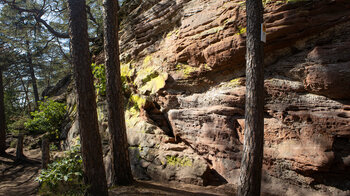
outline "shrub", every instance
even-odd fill
[[[104,96],[106,95],[106,82],[105,65],[103,64],[94,64],[94,62],[91,66],[92,68],[92,72],[94,76],[95,81],[94,84],[96,91],[97,95]]]
[[[33,118],[28,120],[25,124],[25,128],[31,133],[35,134],[39,134],[48,132],[50,136],[50,139],[58,139],[60,134],[59,129],[66,113],[66,107],[64,103],[55,102],[55,101],[49,99],[44,102],[40,102],[39,111],[32,112],[31,114]]]
[[[26,116],[23,116],[19,117],[12,123],[8,125],[8,131],[16,135],[19,133],[17,132],[25,132],[25,123],[30,119]]]
[[[82,159],[80,153],[80,145],[72,147],[72,150],[66,152],[65,157],[57,159],[53,162],[49,164],[47,169],[42,169],[39,175],[36,179],[40,184],[39,195],[81,195],[85,192],[86,188],[83,182],[83,172]]]

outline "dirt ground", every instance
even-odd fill
[[[162,184],[150,181],[138,181],[132,186],[123,186],[113,187],[110,191],[110,195],[134,196],[144,195],[155,196],[180,196],[178,195],[185,196],[215,196],[232,195],[236,192],[234,187],[230,185],[224,185],[216,187],[214,186],[209,186],[205,187],[193,185],[178,183],[172,183]]]
[[[36,195],[39,187],[39,183],[35,181],[41,166],[41,153],[40,149],[29,150],[25,150],[23,154],[27,157],[26,161],[17,162],[15,159],[15,149],[11,148],[6,151],[8,155],[4,156],[0,156],[0,196],[22,196]],[[162,183],[150,181],[136,181],[134,185],[130,186],[118,186],[109,188],[109,195],[136,196],[142,195],[157,196],[209,196],[236,195],[236,185],[227,184],[219,186],[205,186],[207,187],[178,183],[174,182],[168,183]],[[281,182],[281,180],[276,178],[277,179],[270,179],[269,182],[263,181],[262,184],[262,196],[286,195],[291,196],[315,196],[338,195],[344,196],[350,194],[348,191],[341,191],[341,192],[332,190],[324,191],[301,187]]]
[[[11,148],[6,151],[8,155],[0,156],[0,196],[22,196],[36,195],[39,187],[39,183],[35,181],[41,166],[41,153],[40,149],[30,150],[25,150],[24,154],[28,160],[17,162],[15,158],[15,149]],[[162,184],[150,181],[137,181],[133,186],[119,186],[110,188],[110,195],[126,195],[131,196],[146,195],[159,196],[164,195],[168,196],[179,195],[199,195],[203,196],[226,195],[231,195],[235,188],[229,186],[213,187],[210,186],[206,187],[176,183]]]
[[[15,160],[15,149],[7,149],[7,155],[3,156],[0,156],[0,196],[10,196],[31,195],[35,195],[38,189],[39,185],[35,180],[36,177],[41,166],[40,159],[40,149],[28,151],[24,151],[24,155],[28,158],[26,161],[21,161],[19,162]]]

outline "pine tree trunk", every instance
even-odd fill
[[[110,146],[113,166],[112,173],[113,184],[118,185],[130,185],[133,181],[129,158],[124,111],[122,88],[120,73],[119,48],[118,37],[118,22],[117,17],[118,5],[118,1],[114,0],[103,0],[104,14],[103,13],[104,20],[104,43],[105,59],[107,83],[106,87],[108,107],[108,124],[110,136]]]
[[[261,0],[246,0],[247,22],[247,39],[246,43],[247,47],[246,62],[246,94],[245,117],[245,127],[244,138],[243,155],[241,165],[240,182],[241,184],[238,191],[238,195],[243,196],[256,196],[260,195],[262,162],[263,157],[264,123],[263,113],[264,105],[264,94],[263,87],[264,83],[263,68],[263,45],[261,41],[261,28],[263,9]]]
[[[104,196],[108,194],[105,171],[104,169],[102,149],[101,141],[99,133],[96,106],[95,90],[93,84],[93,78],[91,68],[91,64],[88,39],[86,8],[85,0],[68,0],[69,20],[69,31],[71,42],[72,61],[74,69],[77,93],[77,97],[78,120],[81,139],[83,164],[84,170],[84,178],[85,182],[88,187],[87,192],[88,195],[99,195]]]
[[[0,67],[0,154],[4,154],[6,149],[6,129],[5,114],[4,97],[4,91],[2,77],[2,70]]]
[[[28,105],[28,113],[32,112],[31,111],[31,107],[29,98],[28,93],[28,89],[25,84],[23,80],[22,76],[19,76],[21,81],[21,83],[25,93],[25,99],[28,104],[27,107]]]
[[[35,107],[38,108],[39,97],[37,85],[35,74],[34,68],[32,60],[32,57],[30,53],[27,54],[28,58],[28,62],[30,70],[29,69],[30,73],[31,79],[33,90],[35,102]]]
[[[17,140],[16,158],[17,161],[21,161],[25,159],[24,157],[23,150],[23,141],[24,137],[23,134],[19,134]]]

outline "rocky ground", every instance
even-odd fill
[[[40,148],[31,150],[26,149],[24,153],[27,159],[26,161],[16,162],[15,159],[15,148],[11,148],[7,150],[8,155],[0,157],[0,196],[6,196],[37,195],[39,184],[35,181],[41,166],[40,160],[41,156]],[[189,196],[212,196],[235,195],[237,191],[237,185],[227,184],[216,186],[202,186],[187,184],[176,182],[165,182],[145,181],[137,180],[133,186],[114,186],[110,188],[110,195],[124,195],[133,196],[144,195],[161,196],[159,195],[170,196],[180,195]],[[325,196],[330,194],[335,195],[346,195],[350,192],[338,192],[340,191],[330,189],[326,191],[307,188],[287,183],[278,179],[265,175],[262,184],[262,195],[269,196],[281,195],[292,196],[302,196],[306,195],[317,196]]]

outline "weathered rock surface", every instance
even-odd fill
[[[164,0],[159,2],[146,2],[131,1],[126,4],[131,15],[124,20],[121,41],[122,61],[127,62],[132,60],[136,70],[144,69],[144,59],[152,58],[153,66],[159,66],[170,75],[165,87],[151,98],[158,110],[146,109],[145,117],[149,123],[159,127],[159,134],[138,136],[133,133],[128,134],[133,139],[130,144],[150,147],[160,145],[158,150],[151,152],[160,156],[173,151],[162,147],[173,137],[172,144],[178,147],[177,157],[194,156],[202,158],[211,170],[217,172],[217,181],[235,183],[238,179],[244,127],[245,80],[244,75],[245,33],[245,2],[220,0],[216,1],[193,0],[189,1],[179,1]],[[349,160],[350,116],[349,108],[350,98],[350,58],[349,53],[350,41],[350,3],[344,0],[329,1],[328,0],[291,3],[282,2],[268,2],[265,6],[264,18],[267,28],[267,43],[265,47],[266,78],[265,83],[266,102],[265,109],[265,155],[264,166],[268,174],[297,184],[324,184],[346,190],[350,188]],[[181,180],[181,172],[176,169],[169,170],[153,165],[156,159],[141,163],[149,177],[158,179]],[[169,140],[156,139],[163,129],[157,121],[165,118],[168,122],[168,130],[163,133]],[[164,118],[154,118],[155,114]]]
[[[244,125],[245,84],[244,71],[245,41],[245,1],[214,0],[172,0],[152,1],[130,0],[125,2],[121,10],[124,18],[121,24],[121,58],[127,73],[126,82],[129,88],[126,95],[129,100],[134,96],[134,106],[140,110],[128,109],[126,115],[130,156],[133,173],[136,178],[175,181],[204,185],[226,183],[237,183],[239,174]],[[350,25],[350,2],[346,0],[315,0],[290,2],[282,1],[268,1],[265,6],[264,18],[267,28],[267,43],[265,47],[265,125],[264,169],[265,174],[297,186],[315,187],[326,194],[348,194],[350,187]],[[102,103],[98,105],[101,133],[106,132],[106,122],[104,107]],[[145,91],[141,88],[152,81],[152,91]],[[106,134],[104,145],[108,145]]]

